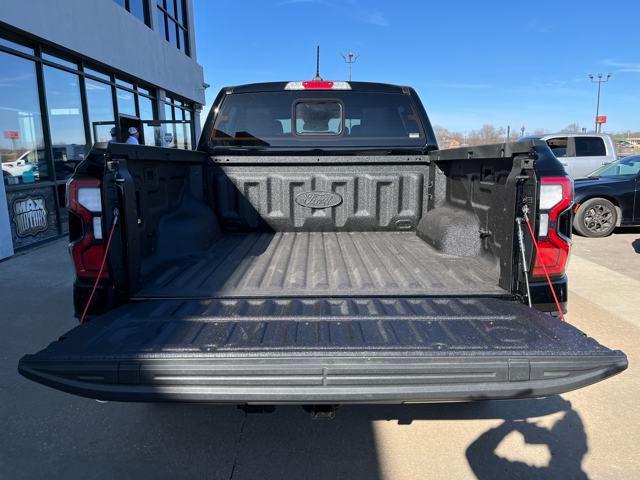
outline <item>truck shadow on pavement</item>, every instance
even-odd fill
[[[189,459],[191,474],[207,472],[214,478],[302,478],[306,480],[331,478],[376,479],[412,476],[419,478],[431,476],[433,462],[456,462],[467,461],[471,470],[479,479],[513,478],[587,478],[581,467],[581,462],[588,449],[586,434],[580,417],[569,402],[557,396],[539,400],[489,401],[470,403],[392,406],[346,406],[339,409],[334,420],[314,420],[299,407],[277,407],[273,413],[248,413],[204,405],[149,405],[144,420],[169,427],[165,436],[167,451],[182,452]],[[453,435],[436,440],[433,435],[442,436],[442,431],[435,432],[431,424],[410,425],[418,421],[471,421],[496,419],[504,421],[499,426],[485,431],[467,446],[456,444],[468,441]],[[495,452],[500,444],[515,431],[522,436],[526,445],[546,445],[551,458],[532,460],[537,465],[530,465],[526,456],[524,461],[510,460]],[[379,437],[390,432],[401,453],[403,442],[411,442],[410,451],[419,452],[407,467],[412,471],[388,471],[389,452],[385,447],[388,441]],[[428,445],[415,445],[416,438],[447,443],[453,458],[444,457]],[[538,425],[529,419],[549,416],[562,417],[549,428]],[[216,432],[216,425],[230,416],[235,417],[234,427]],[[521,458],[527,453],[511,450],[507,456]],[[398,434],[392,424],[387,428],[384,421],[397,422]],[[386,471],[380,470],[383,464],[387,465]],[[179,422],[164,420],[178,418]]]
[[[632,242],[632,245],[636,253],[640,254],[640,238],[639,238]]]

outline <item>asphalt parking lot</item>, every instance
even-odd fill
[[[637,443],[640,438],[640,384],[637,366],[640,361],[640,317],[637,307],[640,289],[640,229],[623,230],[606,239],[576,238],[569,270],[571,291],[569,321],[608,346],[626,351],[631,367],[620,376],[578,391],[539,400],[507,401],[415,406],[357,406],[340,408],[334,420],[314,420],[299,407],[282,407],[269,414],[247,414],[233,407],[179,404],[175,405],[99,403],[45,388],[20,377],[15,369],[20,355],[37,350],[73,326],[71,295],[72,269],[63,240],[0,263],[0,322],[2,326],[0,380],[0,478],[128,478],[203,477],[217,479],[326,478],[371,479],[478,478],[640,478],[640,456]]]

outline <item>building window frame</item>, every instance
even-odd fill
[[[195,147],[195,135],[194,122],[195,108],[194,104],[186,100],[180,98],[172,94],[167,94],[162,104],[165,111],[165,113],[168,106],[171,110],[171,118],[166,118],[166,112],[165,115],[165,120],[161,123],[166,124],[171,124],[175,130],[188,124],[189,124],[189,140],[187,148],[183,148],[176,145],[174,148],[186,149],[193,150]],[[186,120],[185,112],[189,113],[190,119]]]
[[[156,10],[159,16],[158,21],[163,21],[163,29],[158,28],[158,32],[161,36],[164,32],[164,39],[173,45],[188,56],[191,57],[190,44],[190,32],[188,26],[188,6],[186,0],[156,0]],[[179,35],[174,34],[176,42],[175,45],[171,42],[170,28]],[[178,16],[178,11],[182,11],[182,22]],[[170,4],[173,7],[170,9]]]
[[[151,28],[149,7],[148,0],[142,0],[143,15],[143,19],[141,19],[131,11],[131,0],[123,0],[123,4],[114,0],[114,3],[116,3],[126,10],[129,13],[135,17],[141,20],[147,27]]]

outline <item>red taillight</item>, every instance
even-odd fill
[[[104,253],[101,216],[102,211],[100,181],[96,179],[84,178],[71,178],[67,184],[67,207],[70,213],[75,214],[82,223],[82,233],[80,238],[72,238],[71,253],[76,271],[78,276],[94,278],[98,275]],[[101,278],[108,278],[108,273],[105,269],[102,273]]]
[[[95,278],[98,274],[101,266],[102,259],[104,255],[104,246],[101,244],[93,244],[93,237],[90,235],[86,235],[83,240],[73,245],[71,251],[73,260],[77,275],[83,277]],[[103,270],[101,278],[108,278],[108,274],[107,270]]]
[[[560,276],[564,274],[570,250],[571,241],[558,230],[560,216],[569,209],[573,201],[573,185],[571,179],[567,177],[543,177],[541,180],[539,200],[538,246],[531,276],[538,277],[545,277],[544,268],[550,276]]]

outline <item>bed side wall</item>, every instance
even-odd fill
[[[517,191],[517,168],[514,168],[514,159],[510,157],[503,158],[469,159],[456,161],[434,162],[435,170],[433,194],[433,207],[421,218],[417,231],[418,236],[442,252],[454,255],[471,257],[484,256],[500,271],[500,283],[503,288],[510,288],[513,253],[515,209]]]

